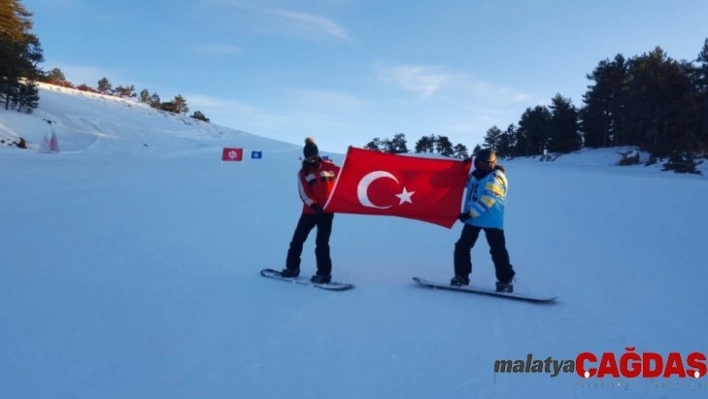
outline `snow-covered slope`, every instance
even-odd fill
[[[38,149],[44,136],[54,132],[59,137],[61,152],[67,155],[126,157],[151,158],[191,153],[220,151],[225,144],[234,143],[246,148],[257,148],[268,151],[287,151],[300,148],[293,145],[208,123],[185,116],[179,116],[154,109],[133,99],[97,94],[40,83],[41,106],[30,115],[5,111],[0,118],[0,137],[15,138],[24,137],[33,149]]]
[[[708,390],[706,378],[582,378],[574,373],[494,373],[497,360],[575,360],[582,352],[624,354],[626,347],[636,347],[636,353],[707,352],[704,284],[708,279],[705,257],[708,187],[704,176],[672,174],[641,166],[615,167],[616,150],[584,151],[549,162],[521,159],[505,162],[510,185],[506,237],[517,276],[517,291],[560,294],[559,302],[546,306],[422,288],[410,281],[416,275],[447,281],[452,275],[452,250],[462,227],[450,230],[409,219],[337,214],[331,244],[335,279],[357,284],[353,291],[334,293],[263,278],[257,272],[264,267],[281,268],[300,209],[295,178],[302,147],[157,112],[134,103],[42,87],[40,107],[32,116],[0,110],[0,135],[25,137],[33,147],[54,129],[62,152],[49,154],[0,146],[0,363],[0,398],[587,398],[703,398]],[[473,282],[491,286],[495,278],[483,235],[473,253]],[[264,159],[222,164],[221,149],[225,145],[263,151]],[[314,272],[314,233],[303,253],[303,276]]]

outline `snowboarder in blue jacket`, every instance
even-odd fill
[[[452,286],[467,286],[470,282],[469,276],[472,270],[471,251],[475,244],[481,231],[484,230],[494,265],[497,279],[496,288],[497,292],[513,292],[513,280],[515,275],[506,246],[504,231],[504,214],[508,184],[504,168],[496,163],[497,159],[495,152],[488,149],[482,149],[474,157],[474,169],[467,181],[463,211],[457,218],[464,224],[460,237],[455,245],[454,256],[454,269],[455,275],[450,282]]]

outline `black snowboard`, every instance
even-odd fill
[[[309,278],[299,277],[296,278],[280,277],[280,271],[273,269],[261,269],[260,274],[265,277],[293,283],[300,285],[311,286],[332,291],[343,291],[355,288],[353,284],[331,281],[333,282],[322,284],[311,282]]]
[[[517,293],[501,293],[491,289],[471,286],[463,286],[461,287],[453,286],[448,283],[430,281],[419,277],[413,277],[413,280],[417,283],[428,287],[463,292],[493,296],[519,300],[540,303],[545,303],[555,301],[558,296],[541,296]]]

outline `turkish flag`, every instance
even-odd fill
[[[241,148],[223,148],[222,155],[222,161],[242,161],[243,157],[243,149]]]
[[[357,148],[350,146],[329,200],[323,208],[329,212],[340,213],[395,216],[419,220],[450,228],[454,225],[461,210],[465,187],[472,162],[453,159],[430,158],[401,154],[393,154]]]

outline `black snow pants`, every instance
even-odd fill
[[[515,274],[513,267],[510,263],[510,259],[506,246],[504,231],[500,229],[490,228],[483,228],[465,224],[462,231],[459,239],[456,243],[454,253],[454,270],[456,275],[468,277],[472,270],[471,251],[478,239],[480,233],[483,229],[490,248],[490,253],[495,269],[497,280],[501,282],[507,282],[511,281]]]
[[[331,235],[334,213],[324,213],[320,215],[303,213],[298,222],[291,241],[287,255],[286,262],[286,268],[291,269],[299,269],[301,262],[301,255],[303,250],[303,246],[313,228],[317,227],[317,231],[315,245],[315,251],[318,275],[331,275],[332,266],[329,242]]]

